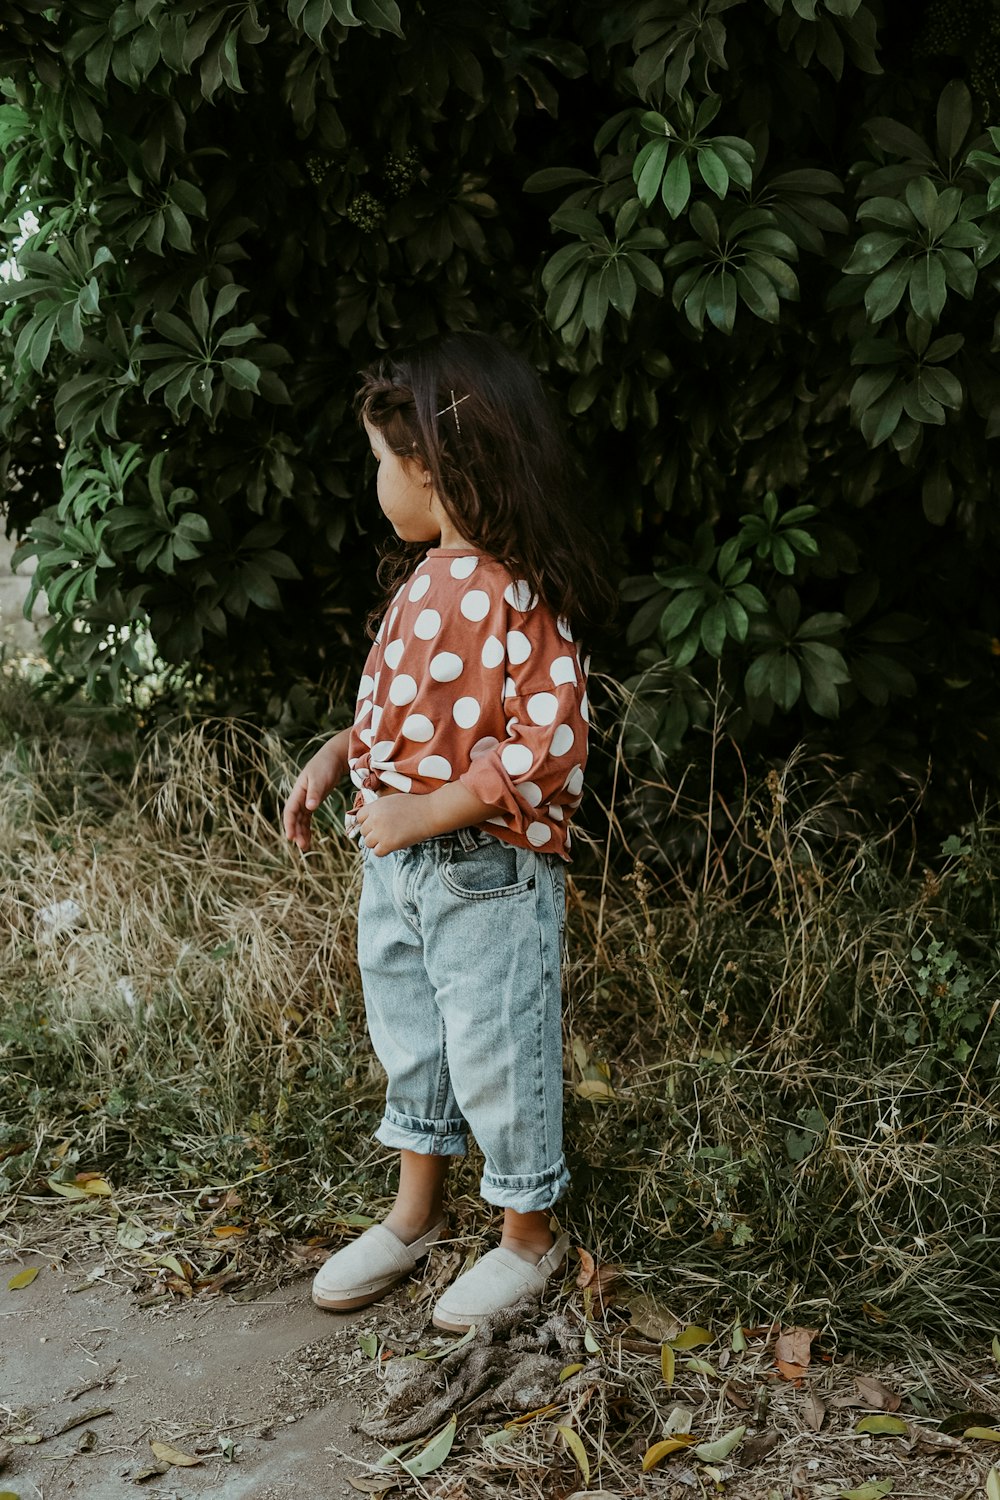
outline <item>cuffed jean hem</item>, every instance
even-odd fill
[[[556,1165],[544,1173],[531,1176],[495,1176],[485,1173],[481,1180],[480,1189],[482,1197],[492,1205],[503,1208],[509,1208],[521,1213],[540,1211],[550,1208],[563,1196],[570,1182],[570,1176],[564,1160],[561,1156]]]
[[[383,1118],[375,1134],[375,1139],[389,1148],[436,1156],[461,1156],[465,1154],[467,1126],[465,1120],[428,1120],[403,1115],[387,1107]]]

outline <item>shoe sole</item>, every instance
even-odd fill
[[[455,1333],[464,1334],[473,1326],[473,1322],[450,1321],[435,1313],[432,1317],[433,1326],[450,1333]]]
[[[369,1292],[353,1297],[335,1301],[318,1297],[314,1293],[312,1298],[314,1305],[323,1310],[334,1311],[347,1311],[354,1310],[367,1306],[383,1297],[400,1285],[405,1278],[399,1277],[383,1286]]]

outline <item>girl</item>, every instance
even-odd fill
[[[347,771],[357,792],[346,830],[357,838],[363,862],[358,951],[370,1036],[388,1078],[385,1112],[375,1138],[400,1152],[399,1190],[389,1216],[329,1259],[314,1278],[313,1298],[322,1308],[344,1310],[373,1302],[401,1280],[446,1231],[442,1196],[450,1158],[463,1153],[469,1128],[485,1156],[481,1195],[505,1211],[501,1241],[448,1289],[433,1311],[435,1325],[458,1332],[523,1296],[538,1294],[565,1254],[567,1236],[554,1243],[548,1213],[569,1184],[562,1148],[560,966],[570,819],[581,798],[587,743],[585,671],[576,640],[579,627],[606,614],[610,599],[594,540],[581,520],[572,462],[531,367],[490,336],[449,333],[374,365],[364,376],[357,403],[378,467],[378,500],[402,546],[382,561],[386,608],[364,669],[353,726],[331,739],[304,767],[283,810],[286,836],[307,852],[312,813]]]

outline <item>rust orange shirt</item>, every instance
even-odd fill
[[[396,594],[378,631],[362,675],[349,749],[350,774],[357,791],[354,810],[387,788],[420,795],[457,780],[499,813],[478,826],[506,842],[569,858],[569,818],[581,800],[587,749],[586,668],[568,625],[490,555],[471,547],[459,550],[432,548]],[[352,813],[345,822],[349,833],[357,827]]]

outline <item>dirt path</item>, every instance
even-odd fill
[[[351,1398],[350,1365],[363,1357],[343,1334],[362,1320],[325,1315],[310,1303],[308,1275],[244,1302],[228,1296],[143,1308],[125,1278],[102,1273],[100,1262],[58,1267],[45,1257],[31,1256],[22,1265],[42,1267],[30,1286],[4,1294],[0,1306],[0,1426],[1,1457],[11,1439],[40,1433],[41,1443],[14,1443],[0,1469],[0,1487],[26,1500],[58,1500],[67,1496],[120,1500],[143,1492],[172,1500],[211,1494],[214,1500],[285,1500],[291,1494],[335,1500],[357,1495],[345,1476],[362,1473],[381,1450],[349,1428],[357,1412]],[[197,1467],[172,1467],[137,1484],[138,1476],[157,1465],[150,1441],[163,1442],[200,1461]],[[58,1430],[71,1421],[82,1423],[56,1437]]]

